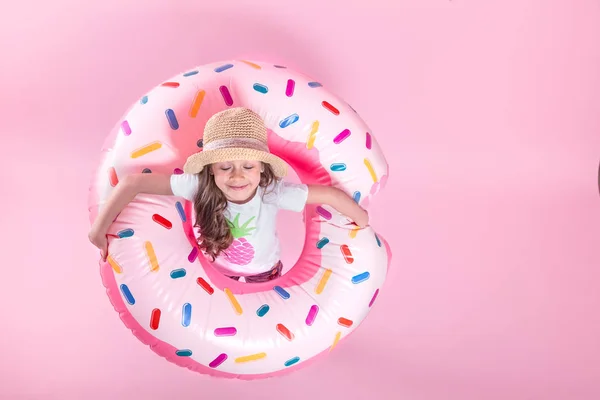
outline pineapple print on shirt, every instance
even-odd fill
[[[254,248],[251,243],[246,240],[245,236],[249,236],[251,231],[257,228],[253,227],[248,227],[249,223],[255,218],[254,216],[247,221],[241,226],[239,224],[239,219],[240,215],[238,212],[233,221],[227,220],[231,232],[234,238],[234,240],[225,253],[226,257],[231,264],[243,265],[247,265],[253,260],[255,252]]]

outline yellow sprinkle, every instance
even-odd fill
[[[324,273],[317,286],[315,290],[316,295],[317,294],[321,294],[326,286],[327,282],[330,277],[332,273],[332,269],[326,269]]]
[[[256,64],[245,60],[240,60],[243,62],[252,67],[256,69],[261,69],[261,67],[260,66]]]
[[[107,260],[108,262],[116,273],[122,273],[122,268],[110,254],[107,258]]]
[[[374,183],[378,182],[377,181],[377,177],[372,165],[369,159],[365,158],[364,161],[364,163],[368,170],[372,178]]]
[[[309,150],[313,148],[316,137],[316,133],[318,132],[319,128],[319,121],[317,120],[318,121],[314,121],[311,127],[311,130],[308,137],[306,146]]]
[[[237,363],[244,363],[246,362],[258,360],[267,357],[266,353],[262,352],[263,353],[259,353],[251,355],[236,358],[235,361]]]
[[[361,229],[357,227],[353,229],[349,232],[349,234],[350,238],[354,238],[356,237],[358,232]]]
[[[202,103],[205,96],[205,91],[203,90],[199,90],[196,94],[192,103],[189,113],[190,117],[195,118],[197,115]]]
[[[243,311],[239,303],[235,297],[234,296],[230,289],[226,288],[225,287],[224,291],[231,303],[236,313],[236,314],[241,315]]]
[[[341,337],[342,332],[340,331],[338,331],[331,346],[329,351],[331,351],[335,348]]]
[[[152,273],[153,272],[155,272],[159,270],[159,266],[158,262],[152,243],[148,241],[145,242],[145,247],[150,264]]]
[[[153,151],[160,149],[163,145],[159,142],[153,142],[149,144],[136,150],[131,153],[131,158],[137,158],[147,154]]]

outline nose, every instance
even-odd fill
[[[236,179],[240,179],[244,177],[243,170],[240,168],[233,168],[231,176],[231,178]]]

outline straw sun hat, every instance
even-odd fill
[[[266,127],[261,117],[252,110],[242,107],[228,109],[211,116],[205,125],[203,139],[203,150],[189,157],[184,166],[184,173],[199,173],[207,165],[212,163],[239,160],[251,160],[269,163],[278,177],[284,177],[287,173],[287,164],[280,158],[270,153],[268,146]]]

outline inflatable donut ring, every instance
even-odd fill
[[[217,377],[253,379],[282,375],[307,365],[321,355],[325,355],[359,326],[369,313],[386,279],[391,256],[387,242],[370,227],[361,229],[329,206],[308,204],[303,211],[305,234],[301,256],[288,272],[274,281],[250,284],[229,279],[217,271],[197,246],[192,221],[192,203],[178,197],[139,194],[117,217],[109,230],[109,256],[106,262],[100,261],[100,274],[109,299],[125,325],[142,342],[168,361],[196,372]],[[187,157],[202,149],[203,127],[211,115],[230,107],[244,106],[257,112],[267,123],[270,150],[288,162],[303,183],[337,186],[366,208],[370,199],[385,185],[389,170],[382,149],[366,124],[352,108],[313,79],[282,66],[246,61],[228,61],[200,66],[175,76],[153,88],[129,108],[106,139],[90,188],[89,206],[91,223],[111,192],[124,176],[135,173],[181,173]]]

